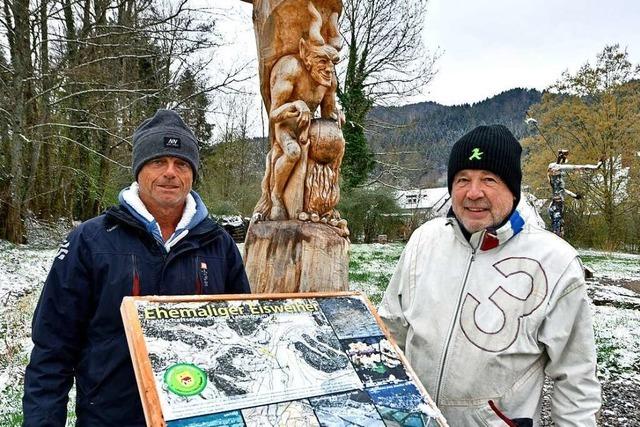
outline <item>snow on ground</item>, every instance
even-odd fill
[[[606,277],[612,280],[616,280],[621,279],[625,281],[640,281],[640,255],[616,252],[608,252],[586,249],[579,251],[582,260],[585,265],[594,269],[597,273],[598,277]]]
[[[0,241],[0,303],[0,316],[3,311],[11,307],[7,306],[7,302],[18,299],[32,288],[38,287],[43,283],[45,278],[52,263],[53,258],[57,251],[56,249],[35,250],[24,246],[17,246],[11,245],[4,241]]]
[[[589,281],[589,294],[593,301],[594,319],[598,352],[598,374],[603,384],[604,402],[600,426],[640,426],[640,408],[638,395],[640,391],[640,255],[582,250],[580,254],[585,265],[594,271],[594,278]],[[22,390],[22,380],[30,349],[30,320],[42,285],[57,250],[49,242],[26,246],[9,244],[0,240],[0,426],[20,426],[20,401]],[[353,244],[350,256],[350,282],[352,290],[358,290],[367,294],[375,305],[379,303],[404,246],[403,244],[379,244],[363,245]]]
[[[598,346],[601,350],[599,353],[601,365],[600,373],[606,378],[614,374],[625,373],[632,374],[634,369],[640,368],[640,311],[631,309],[620,308],[609,306],[598,306],[595,311],[594,324]],[[635,372],[635,376],[640,380],[639,372]]]
[[[43,284],[57,249],[34,249],[24,246],[14,246],[0,240],[0,338],[0,416],[0,425],[4,426],[19,425],[20,418],[19,413],[23,373],[31,346],[29,338],[31,317],[37,298],[38,293]]]
[[[362,292],[367,295],[376,306],[380,303],[384,292],[395,269],[396,264],[404,247],[404,244],[399,244],[353,244],[350,254],[349,271],[349,280],[351,290]]]
[[[613,305],[619,308],[626,308],[640,310],[640,294],[635,291],[622,287],[625,283],[620,279],[618,284],[611,284],[610,280],[603,278],[599,283],[597,282],[591,283],[588,292],[594,304],[598,306],[605,305]]]

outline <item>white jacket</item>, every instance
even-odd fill
[[[506,426],[489,404],[490,399],[508,418],[532,418],[534,427],[539,425],[542,388],[545,373],[554,380],[551,413],[556,426],[595,426],[595,414],[601,405],[600,387],[595,375],[596,359],[591,313],[586,293],[582,266],[575,250],[556,235],[523,222],[516,210],[509,221],[492,235],[486,230],[475,233],[466,241],[455,218],[439,218],[426,223],[414,232],[403,253],[381,304],[380,314],[425,387],[452,426]]]

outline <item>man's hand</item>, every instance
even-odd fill
[[[583,198],[583,195],[579,193],[576,193],[574,197],[575,197],[575,199],[579,200]]]

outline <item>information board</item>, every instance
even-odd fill
[[[427,426],[446,426],[446,422],[388,335],[375,310],[363,294],[348,292],[335,293],[168,297],[126,297],[121,309],[138,384],[148,425],[176,427],[227,426]]]

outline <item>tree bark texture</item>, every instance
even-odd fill
[[[245,267],[253,293],[281,293],[335,291],[348,291],[349,240],[339,235],[338,229],[325,224],[290,220],[288,221],[268,221],[253,223],[249,228],[244,248]]]

